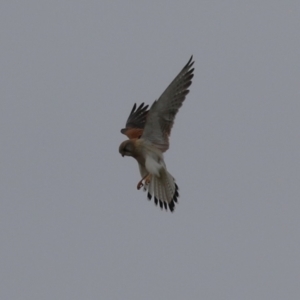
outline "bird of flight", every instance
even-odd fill
[[[169,138],[176,115],[186,97],[189,92],[189,87],[192,82],[194,68],[192,68],[194,63],[192,55],[188,62],[158,99],[154,101],[150,108],[143,103],[138,106],[135,103],[126,122],[126,127],[121,129],[121,133],[125,134],[129,139],[121,143],[119,147],[119,151],[122,156],[131,156],[137,160],[141,176],[141,180],[137,183],[137,189],[143,187],[147,194],[148,199],[151,200],[153,196],[155,204],[173,212],[179,196],[178,187],[172,175],[168,172],[164,161],[163,154],[169,147]]]

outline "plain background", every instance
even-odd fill
[[[1,1],[0,13],[1,51],[0,108],[0,181],[0,300],[59,299],[237,299],[300,299],[300,135],[299,131],[300,95],[300,1],[68,1]],[[171,146],[165,157],[168,169],[177,180],[181,195],[175,213],[162,211],[146,198],[146,194],[135,189],[140,177],[137,164],[132,158],[122,158],[118,152],[119,145],[125,138],[120,132],[134,102],[152,104],[186,63],[193,53],[195,60],[195,75],[190,93],[176,118],[171,137]]]

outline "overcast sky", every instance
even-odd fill
[[[105,299],[150,300],[154,299],[265,300],[300,299],[300,61],[300,1],[121,1],[2,1],[0,8],[1,53],[0,58],[0,123],[0,300]],[[118,152],[119,144],[126,138],[120,133],[134,102],[152,104],[186,63],[193,53],[195,61],[195,76],[188,96],[177,116],[165,160],[169,171],[175,177],[180,189],[179,203],[174,213],[162,211],[146,198],[146,194],[135,189],[140,177],[136,161],[129,157],[122,158]]]

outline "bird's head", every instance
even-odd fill
[[[133,156],[135,147],[134,144],[133,140],[127,140],[123,142],[122,142],[119,147],[119,152],[123,157],[126,156]]]

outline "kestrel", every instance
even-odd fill
[[[155,205],[160,205],[161,209],[168,209],[173,212],[179,196],[178,187],[173,177],[167,170],[164,160],[163,154],[169,147],[169,138],[176,115],[184,100],[189,91],[188,89],[192,82],[194,68],[192,68],[194,63],[192,55],[188,62],[158,99],[154,102],[148,111],[148,105],[141,104],[138,108],[135,103],[126,122],[126,127],[120,130],[124,134],[130,139],[120,143],[119,151],[122,156],[131,156],[137,160],[142,179],[138,183],[137,188],[140,189],[143,185],[145,191],[148,191],[147,196],[150,201],[153,195]]]

